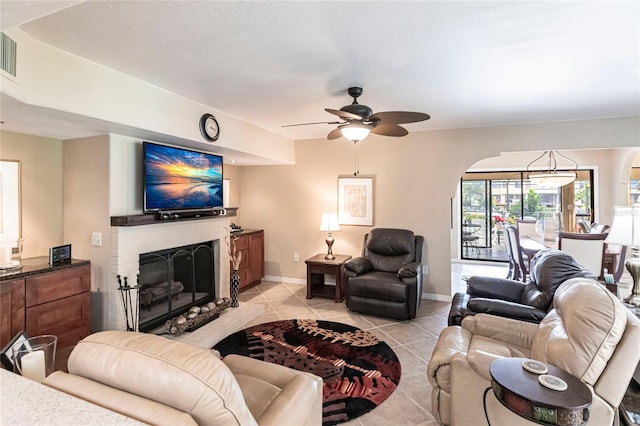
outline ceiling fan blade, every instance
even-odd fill
[[[398,137],[406,136],[409,132],[404,128],[398,125],[394,124],[377,124],[371,131],[371,133],[385,136]]]
[[[338,116],[344,119],[361,120],[364,118],[356,114],[345,111],[333,109],[325,108],[325,111]]]
[[[337,128],[332,131],[327,135],[327,139],[331,140],[336,139],[341,137],[342,135],[340,128]]]
[[[330,125],[337,124],[345,124],[345,122],[329,122],[323,121],[325,122],[313,122],[296,124],[284,125],[280,127],[288,127],[303,126],[307,125],[326,124],[332,124]]]
[[[373,114],[370,118],[373,122],[378,120],[383,124],[397,124],[410,123],[428,120],[430,117],[428,114],[416,112],[400,111],[389,111],[385,112],[380,112]]]

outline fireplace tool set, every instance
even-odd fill
[[[140,285],[132,286],[129,285],[127,276],[122,277],[118,275],[116,276],[118,283],[118,290],[120,291],[125,314],[125,316],[127,331],[137,331],[138,327],[139,313],[137,293],[134,295],[135,303],[133,303],[131,292],[137,292]],[[139,284],[139,275],[138,273],[137,278]]]

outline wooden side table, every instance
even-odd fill
[[[539,375],[529,372],[522,367],[522,363],[526,358],[503,358],[495,361],[490,365],[491,384],[496,398],[508,409],[521,416],[538,423],[574,426],[586,424],[588,420],[592,396],[588,387],[577,378],[565,371],[552,365],[544,363],[548,370],[547,374],[555,376],[565,381],[569,387],[565,390],[559,391],[548,389],[538,382]]]
[[[325,259],[325,254],[318,254],[305,261],[307,268],[307,299],[311,299],[315,296],[334,298],[334,302],[341,302],[345,296],[342,284],[342,273],[345,262],[352,258],[350,255],[342,255],[336,254],[334,260]],[[324,277],[325,274],[335,275],[336,286],[325,284]]]

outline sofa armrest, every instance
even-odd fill
[[[467,310],[474,313],[484,313],[528,322],[539,323],[548,313],[532,306],[496,299],[492,299],[480,297],[469,298],[467,305]]]
[[[402,280],[405,278],[412,278],[416,277],[421,273],[422,265],[420,262],[414,262],[404,265],[398,270],[397,274],[398,278]]]
[[[535,336],[539,328],[538,324],[485,314],[477,314],[477,315],[465,317],[462,322],[462,328],[466,330],[473,335],[477,335],[487,337],[524,348],[531,348]]]
[[[467,306],[470,298],[467,293],[457,292],[459,293],[454,294],[451,304],[450,310],[448,316],[448,326],[456,325],[460,326],[463,318],[468,315],[468,311]]]
[[[322,384],[311,382],[305,377],[298,375],[285,386],[274,400],[273,399],[269,405],[259,417],[257,420],[260,426],[278,426],[288,424],[292,424],[304,426],[314,426],[322,423]]]
[[[259,425],[274,425],[288,424],[305,425],[320,424],[322,420],[322,408],[323,382],[321,378],[312,374],[298,371],[282,366],[238,355],[228,355],[222,360],[231,371],[241,387],[246,402],[256,419]]]
[[[489,277],[473,276],[468,279],[467,293],[474,297],[481,297],[506,300],[513,302],[519,302],[521,299],[521,295],[525,287],[525,283],[513,280]]]
[[[223,362],[231,371],[234,375],[241,374],[258,378],[283,389],[288,383],[297,376],[302,375],[307,376],[322,387],[322,379],[314,374],[298,371],[293,369],[240,355],[231,354],[224,357]]]
[[[467,354],[472,336],[470,332],[458,326],[449,326],[442,330],[432,353],[428,366],[427,373],[429,381],[433,387],[440,387],[448,391],[450,390],[449,375],[448,369],[454,356],[459,353]]]
[[[373,270],[373,266],[369,260],[363,257],[356,257],[346,262],[344,266],[346,271],[353,272],[356,276]]]
[[[188,414],[164,404],[102,384],[98,382],[79,376],[60,371],[56,371],[45,379],[43,384],[60,391],[145,423],[159,425],[197,425],[196,421]]]

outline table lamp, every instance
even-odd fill
[[[334,240],[331,233],[340,230],[337,214],[333,213],[323,213],[320,228],[319,230],[322,231],[328,232],[327,236],[325,241],[328,247],[328,252],[324,259],[332,260],[336,258],[335,257],[332,252],[332,247]]]
[[[623,301],[640,307],[640,203],[637,203],[633,206],[620,206],[614,207],[614,216],[612,225],[608,236],[605,241],[608,243],[630,246],[632,254],[630,258],[626,260],[625,265],[633,279],[633,285],[631,295]]]

